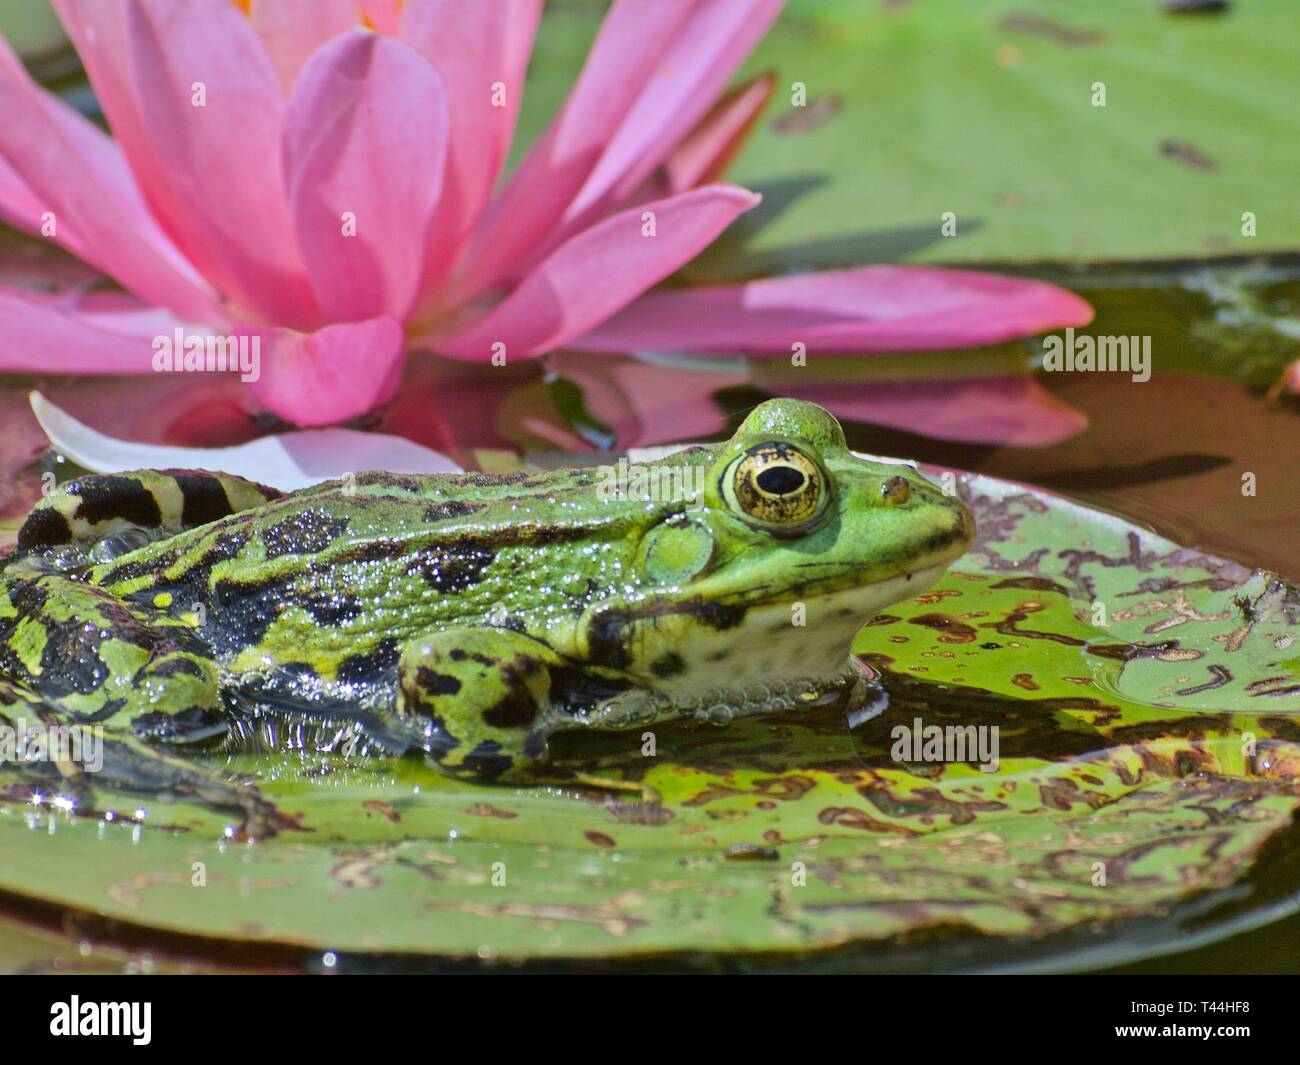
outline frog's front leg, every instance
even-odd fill
[[[565,660],[544,643],[510,630],[469,626],[430,634],[407,643],[399,663],[398,715],[420,735],[420,745],[443,771],[453,776],[487,782],[509,782],[534,785],[549,784],[634,792],[647,804],[659,803],[658,793],[643,784],[594,775],[575,770],[557,771],[547,766],[547,740],[558,719],[548,715],[555,670],[568,666]]]
[[[543,718],[550,704],[551,670],[563,662],[545,643],[506,629],[468,627],[451,629],[419,637],[406,644],[399,662],[398,712],[408,725],[414,725],[421,736],[421,744],[441,769],[451,775],[484,781],[509,780],[536,781],[535,768],[546,760],[547,731]]]

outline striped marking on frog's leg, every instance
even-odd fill
[[[526,635],[503,629],[466,627],[415,638],[404,647],[399,666],[398,716],[421,737],[417,742],[444,774],[483,782],[580,787],[635,793],[646,803],[658,803],[658,792],[638,782],[593,775],[574,769],[555,769],[548,765],[547,738],[557,722],[547,722],[555,684],[570,667],[551,647]]]
[[[233,475],[196,470],[148,470],[125,473],[88,475],[65,482],[35,506],[18,532],[17,549],[23,551],[100,541],[126,528],[142,528],[171,534],[203,525],[237,512],[257,507],[282,496],[282,492]]]
[[[144,740],[173,743],[196,742],[224,735],[228,725],[218,687],[218,670],[207,647],[187,623],[148,608],[130,607],[101,588],[58,574],[0,580],[0,675],[22,684],[73,721],[100,724],[119,733],[130,731]]]
[[[551,671],[561,660],[549,647],[527,636],[504,629],[468,627],[433,633],[412,640],[404,647],[399,664],[398,716],[422,737],[420,744],[442,771],[450,775],[485,781],[519,778],[546,758],[546,731],[542,721],[550,703]]]

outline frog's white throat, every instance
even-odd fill
[[[947,570],[946,563],[875,583],[809,596],[800,600],[750,606],[739,625],[721,630],[702,629],[693,634],[687,645],[661,649],[679,655],[684,667],[673,676],[654,679],[653,688],[676,699],[698,694],[703,689],[733,690],[756,684],[779,684],[796,678],[827,679],[843,676],[853,638],[872,616],[891,604],[924,592]]]

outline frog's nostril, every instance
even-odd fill
[[[906,502],[910,498],[911,490],[909,483],[905,478],[896,475],[889,478],[882,484],[881,493],[885,502],[892,505],[900,505]]]

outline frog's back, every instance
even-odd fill
[[[374,472],[304,490],[158,541],[90,570],[90,580],[133,606],[191,620],[229,674],[246,677],[287,671],[336,688],[390,684],[401,645],[414,635],[456,625],[491,625],[530,633],[565,653],[583,610],[629,571],[636,530],[647,519],[648,509],[616,498],[598,500],[599,470],[583,469],[543,474],[405,476]]]

